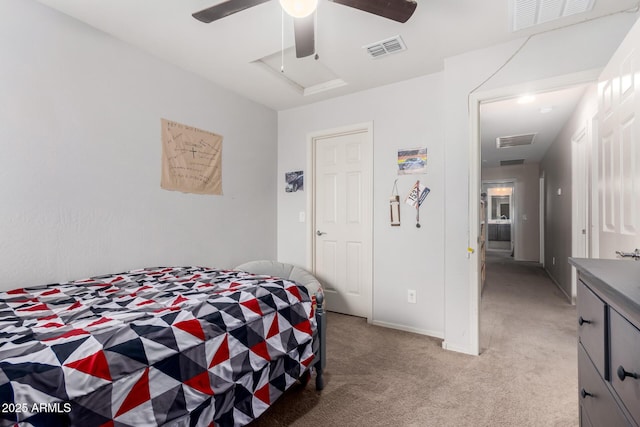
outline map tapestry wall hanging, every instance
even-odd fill
[[[162,133],[162,165],[161,188],[169,190],[200,194],[207,194],[222,195],[222,178],[221,171],[222,149],[222,136],[214,133],[202,130],[165,119],[161,119]]]

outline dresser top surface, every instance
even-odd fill
[[[589,285],[608,299],[611,298],[615,304],[628,311],[637,313],[640,320],[640,261],[628,260],[596,259],[574,258],[569,258],[569,263],[575,266],[579,272],[589,283]]]

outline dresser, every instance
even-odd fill
[[[488,223],[488,240],[493,241],[511,241],[511,223]]]
[[[578,272],[577,296],[578,346],[578,384],[580,419],[580,425],[589,427],[612,426],[640,426],[640,261],[627,260],[581,259],[570,258],[569,262],[576,267]]]

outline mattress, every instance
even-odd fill
[[[160,267],[134,270],[129,272],[0,293],[0,426],[20,425],[25,426],[153,426],[158,425],[221,426],[244,425],[256,418],[306,371],[313,361],[313,338],[317,331],[312,302],[307,289],[291,281],[241,272],[200,267]]]

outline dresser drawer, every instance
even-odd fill
[[[580,426],[583,427],[593,427],[587,415],[586,414],[584,409],[582,405],[580,405],[580,411],[579,418]]]
[[[611,377],[610,382],[625,406],[637,423],[640,423],[640,331],[613,309],[610,309],[610,330],[611,350],[610,359]]]
[[[615,402],[605,383],[602,379],[581,345],[578,346],[579,382],[578,393],[579,391],[580,410],[583,426],[589,426],[587,425],[612,427],[621,426],[629,426],[630,424],[625,417]]]
[[[605,379],[609,379],[609,373],[607,370],[605,351],[607,343],[606,338],[606,304],[592,292],[583,282],[579,280],[577,290],[578,337],[599,372]]]

